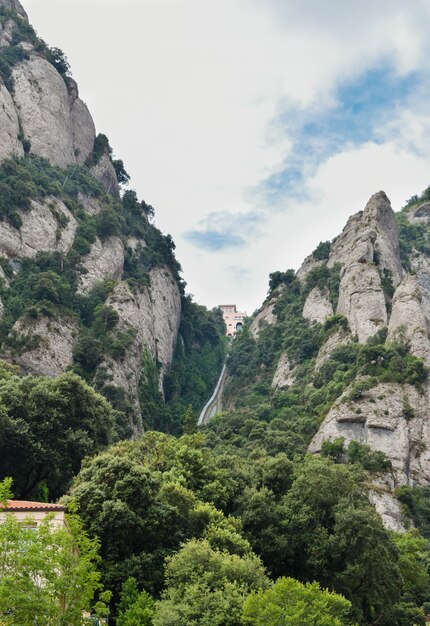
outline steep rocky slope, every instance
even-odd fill
[[[140,431],[145,420],[142,396],[147,395],[144,362],[151,371],[152,396],[161,404],[165,379],[173,360],[180,326],[184,287],[179,275],[180,267],[174,256],[174,243],[152,225],[153,209],[130,191],[120,192],[120,184],[129,180],[121,161],[114,161],[107,137],[96,134],[95,125],[86,105],[80,97],[76,82],[71,78],[67,59],[60,50],[51,48],[38,38],[18,0],[0,0],[0,356],[35,374],[54,376],[71,367],[98,387],[123,415],[123,435]],[[205,387],[214,384],[210,375],[204,384],[197,402],[204,403]],[[206,345],[202,338],[190,350]],[[211,342],[220,344],[221,330]]]
[[[399,504],[391,495],[393,489],[403,485],[428,485],[430,477],[430,386],[427,372],[430,362],[430,207],[427,189],[421,197],[414,196],[400,213],[395,214],[385,193],[381,191],[372,196],[364,209],[350,218],[341,234],[331,242],[322,242],[297,271],[276,272],[271,275],[269,296],[233,347],[229,360],[224,405],[236,408],[233,430],[241,442],[245,434],[251,447],[261,445],[269,449],[286,451],[293,456],[298,451],[326,454],[346,462],[358,458],[374,470],[375,489],[372,498],[387,525],[393,528],[402,528]]]

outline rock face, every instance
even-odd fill
[[[351,217],[342,233],[333,245],[328,263],[329,268],[339,263],[342,267],[337,312],[347,318],[352,332],[357,334],[360,342],[364,342],[387,324],[388,318],[385,294],[381,277],[387,277],[395,287],[400,283],[402,276],[397,228],[389,200],[384,192],[379,192],[371,198],[363,211]]]
[[[280,357],[278,364],[273,377],[272,384],[272,388],[277,389],[282,389],[291,385],[294,384],[295,380],[293,373],[294,368],[292,366],[286,353],[282,353]]]
[[[20,130],[19,125],[19,119],[11,95],[1,80],[0,83],[0,132],[1,136],[0,149],[0,161],[16,156],[21,157],[25,154],[22,145],[18,138]]]
[[[128,284],[124,282],[119,283],[111,296],[107,299],[107,304],[119,314],[119,330],[133,329],[134,333],[134,341],[122,359],[118,360],[108,359],[100,367],[108,371],[108,378],[111,383],[126,390],[128,395],[128,399],[135,408],[136,413],[140,414],[138,395],[138,387],[142,372],[142,357],[146,350],[154,359],[160,363],[160,390],[162,390],[163,378],[171,363],[180,320],[181,308],[181,301],[178,286],[171,273],[167,268],[155,268],[150,273],[150,286],[137,293],[132,292]]]
[[[344,437],[346,446],[351,440],[357,440],[385,453],[392,463],[396,484],[425,483],[430,480],[430,421],[428,417],[428,396],[426,392],[420,394],[414,386],[384,383],[380,383],[363,394],[360,399],[350,400],[351,389],[349,387],[332,407],[309,448],[309,452],[319,452],[323,441]]]
[[[77,221],[61,200],[53,197],[48,197],[41,201],[32,201],[30,211],[21,212],[22,226],[18,231],[6,222],[1,222],[0,255],[13,259],[34,258],[38,252],[60,252],[67,253],[72,246],[77,226]],[[54,212],[62,214],[67,219],[67,225],[61,229]]]
[[[75,163],[82,163],[89,155],[94,144],[95,134],[94,125],[86,107],[77,97],[70,97],[65,81],[55,68],[43,58],[32,55],[29,60],[19,63],[13,71],[14,89],[14,99],[25,138],[30,141],[32,153],[47,159],[53,164],[62,167]]]
[[[106,192],[116,196],[119,196],[119,187],[118,182],[114,168],[108,156],[104,154],[98,163],[91,170],[91,172],[95,178],[99,181]]]
[[[19,319],[15,324],[12,331],[19,341],[25,341],[26,344],[20,353],[5,351],[1,356],[14,363],[20,365],[24,372],[36,375],[57,376],[73,363],[73,350],[78,333],[78,326],[70,320],[64,319],[53,319],[42,317],[35,320],[29,319]]]
[[[92,247],[90,253],[84,256],[81,263],[83,267],[83,273],[79,276],[78,293],[87,293],[99,282],[107,278],[118,280],[122,277],[124,261],[124,246],[120,237],[110,237],[102,242],[98,237]]]
[[[319,287],[315,287],[310,292],[305,302],[303,312],[303,316],[311,322],[322,323],[333,314],[333,307],[329,298],[329,293],[326,288],[323,292]]]
[[[409,344],[411,353],[416,356],[424,359],[427,365],[430,365],[430,350],[429,327],[428,322],[423,305],[423,296],[417,276],[406,276],[395,292],[393,300],[392,311],[388,328],[388,340],[392,341],[397,340],[406,340]]]
[[[275,305],[277,301],[283,290],[283,286],[279,286],[271,295],[269,299],[265,302],[252,321],[250,325],[250,331],[254,337],[254,338],[258,338],[259,333],[261,328],[266,324],[271,325],[275,323],[277,318],[274,312]]]
[[[412,274],[402,269],[396,223],[388,199],[382,191],[372,197],[363,211],[352,216],[341,234],[332,245],[327,265],[332,268],[340,267],[339,299],[336,313],[347,317],[350,331],[344,328],[333,333],[320,348],[314,367],[317,373],[336,348],[351,341],[354,335],[360,343],[364,343],[378,331],[386,329],[388,342],[399,342],[407,346],[411,354],[424,360],[426,365],[430,366],[430,260],[425,253],[413,249],[409,261]],[[354,382],[334,403],[309,446],[309,452],[318,453],[324,441],[343,438],[345,447],[354,439],[384,453],[392,463],[392,472],[379,477],[379,484],[371,494],[371,499],[387,527],[397,531],[404,530],[399,504],[391,492],[394,487],[407,484],[427,485],[430,480],[430,380],[419,388],[409,384],[379,383],[361,394],[354,393]],[[406,216],[410,223],[429,224],[430,203],[415,208]],[[317,321],[314,311],[321,296],[310,292],[302,314],[312,321]],[[309,257],[304,264],[305,270],[311,266],[312,261]]]

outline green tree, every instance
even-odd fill
[[[279,578],[268,590],[252,592],[245,601],[243,611],[243,623],[258,626],[340,626],[351,624],[350,619],[351,603],[340,595],[321,588],[317,582],[303,584],[293,578]]]
[[[213,454],[203,447],[202,435],[185,436],[179,439],[159,433],[150,431],[138,440],[120,443],[87,462],[74,482],[71,493],[78,502],[86,528],[91,535],[100,537],[105,583],[114,593],[114,600],[118,599],[122,583],[130,576],[135,578],[139,587],[154,595],[161,593],[164,582],[164,559],[179,549],[182,542],[194,537],[206,537],[217,547],[242,553],[250,548],[240,535],[241,525],[239,520],[225,516],[211,504],[202,501],[207,492],[213,500],[225,498],[226,487],[221,481],[225,474],[217,470]]]
[[[188,407],[183,420],[183,428],[184,434],[192,434],[197,432],[198,426],[198,417],[195,413],[191,404]]]
[[[166,559],[166,577],[167,585],[161,601],[157,603],[154,621],[154,626],[187,626],[191,624],[205,624],[209,626],[235,626],[240,623],[243,603],[250,591],[268,587],[268,581],[263,566],[257,557],[251,553],[243,556],[236,555],[214,549],[207,540],[191,540],[175,555]]]
[[[5,414],[0,413],[0,475],[13,477],[16,496],[20,498],[33,497],[39,484],[45,483],[48,488],[50,498],[55,499],[65,492],[73,476],[78,473],[83,458],[102,450],[110,443],[113,432],[114,415],[110,404],[74,374],[69,372],[56,378],[8,376],[0,381],[0,406],[5,408]]]
[[[13,480],[11,477],[7,477],[0,482],[0,508],[4,508],[7,507],[8,501],[13,498],[12,488]]]
[[[0,525],[0,615],[1,626],[43,626],[80,626],[82,622],[82,611],[94,609],[98,615],[106,613],[105,602],[109,600],[111,594],[102,591],[98,569],[99,561],[97,540],[91,540],[83,530],[79,518],[75,515],[68,516],[67,527],[55,527],[48,516],[34,529],[22,524],[11,514],[7,514],[5,519]],[[93,604],[97,594],[100,600]]]
[[[145,591],[139,593],[138,587],[135,579],[130,577],[124,583],[121,590],[120,601],[118,605],[118,616],[116,622],[117,626],[150,626],[153,624],[152,620],[155,610],[155,603],[152,597]]]
[[[401,577],[398,564],[398,552],[389,534],[384,528],[380,517],[369,502],[364,482],[366,476],[358,467],[335,464],[324,459],[310,457],[299,470],[297,477],[285,498],[283,528],[288,540],[284,566],[293,577],[306,581],[318,580],[322,585],[342,594],[352,602],[355,618],[362,624],[372,623],[377,617],[381,618],[399,599],[401,588]]]

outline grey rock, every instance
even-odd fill
[[[0,81],[0,161],[17,156],[21,158],[24,154],[23,147],[18,138],[20,130],[18,116],[11,95],[1,80]]]
[[[70,112],[69,94],[64,80],[54,67],[46,60],[38,56],[33,56],[28,60],[20,63],[13,69],[14,89],[14,101],[18,112],[25,137],[31,142],[31,152],[47,159],[53,164],[62,167],[75,163],[73,135],[73,130]]]
[[[322,265],[325,262],[321,260],[317,260],[310,254],[305,260],[301,266],[296,273],[297,278],[302,282],[304,282],[311,271],[316,268]]]
[[[369,492],[369,498],[372,503],[381,517],[384,525],[387,529],[396,532],[406,532],[406,528],[403,521],[403,516],[401,510],[400,503],[392,493],[378,489],[371,489]]]
[[[284,286],[280,284],[274,291],[255,316],[250,325],[249,329],[254,338],[258,339],[260,328],[266,324],[271,325],[275,323],[277,319],[274,312],[274,308],[278,299],[284,290]]]
[[[27,14],[19,0],[0,0],[0,7],[2,7],[6,9],[7,10],[13,11],[15,12],[27,21],[28,21],[28,17]]]
[[[119,196],[119,186],[115,170],[108,155],[104,154],[96,165],[91,168],[91,173],[100,183],[105,191],[115,196]]]
[[[353,440],[357,440],[385,453],[392,463],[395,485],[410,484],[426,484],[430,479],[430,426],[428,418],[428,392],[421,393],[413,386],[394,383],[381,383],[364,393],[361,399],[353,401],[348,400],[351,389],[347,389],[341,397],[335,402],[312,441],[308,451],[312,453],[320,452],[323,441],[344,437],[346,446]]]
[[[78,280],[78,293],[87,293],[99,282],[107,278],[111,278],[115,280],[120,280],[123,272],[124,258],[124,247],[121,238],[117,237],[110,237],[103,241],[98,238],[92,246],[90,253],[82,257],[81,264],[84,269]]]
[[[142,370],[142,358],[145,350],[161,364],[160,377],[160,390],[162,390],[163,379],[171,363],[180,320],[181,308],[181,302],[179,289],[170,271],[166,268],[154,268],[150,273],[150,287],[136,293],[132,291],[127,283],[121,282],[115,287],[113,294],[107,299],[107,304],[119,313],[118,330],[134,329],[135,339],[124,357],[119,360],[108,359],[100,367],[107,372],[111,383],[126,390],[129,400],[132,404],[136,414],[140,414],[138,395],[138,388]],[[136,428],[138,432],[141,428],[138,419]]]
[[[21,339],[26,338],[31,342],[29,348],[19,355],[6,351],[2,356],[19,365],[26,372],[36,375],[57,376],[66,370],[73,362],[73,350],[78,333],[77,325],[69,319],[54,319],[44,317],[35,319],[20,318],[13,327],[13,332]]]
[[[40,251],[52,252],[56,251],[66,253],[72,246],[77,226],[77,221],[62,202],[54,197],[48,197],[41,201],[32,201],[30,211],[21,212],[22,226],[20,230],[15,229],[6,222],[1,222],[0,255],[13,259],[33,258]],[[58,223],[50,207],[67,217],[68,222],[64,229],[59,229]]]
[[[71,122],[73,147],[74,155],[75,159],[78,164],[83,164],[92,152],[94,147],[95,135],[95,126],[87,106],[79,97],[78,87],[76,82],[71,77],[68,81],[68,86]]]
[[[293,385],[295,381],[294,372],[294,368],[291,364],[289,360],[288,356],[284,351],[281,355],[276,369],[273,378],[271,385],[273,389],[282,389],[289,386]]]
[[[328,289],[321,290],[319,287],[314,287],[307,296],[304,306],[303,313],[303,317],[311,322],[322,323],[329,317],[333,315],[333,307],[330,301]]]
[[[340,329],[333,333],[332,333],[321,347],[317,356],[315,364],[315,371],[317,372],[321,367],[331,356],[336,349],[342,345],[349,344],[352,340],[351,334],[348,330]]]
[[[396,291],[393,298],[392,309],[388,330],[388,341],[399,341],[409,343],[411,353],[416,356],[424,359],[427,365],[430,365],[430,349],[429,326],[423,305],[423,298],[421,289],[419,285],[417,276],[407,275],[403,280]]]
[[[377,268],[373,263],[357,261],[348,265],[344,270],[341,278],[337,313],[345,316],[348,320],[351,332],[358,335],[359,341],[363,343],[387,324],[387,314],[385,298],[379,273]]]

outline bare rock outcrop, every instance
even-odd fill
[[[76,163],[83,164],[94,148],[94,144],[96,131],[94,123],[91,115],[86,104],[79,98],[79,93],[77,84],[72,78],[68,78],[68,87],[73,148]]]
[[[48,197],[41,201],[32,200],[30,211],[21,211],[22,225],[18,231],[6,222],[1,222],[0,255],[13,259],[32,258],[42,251],[52,252],[56,251],[66,253],[72,246],[77,226],[77,222],[62,201],[54,197]],[[60,228],[54,212],[62,213],[67,219],[67,224],[64,228]]]
[[[263,305],[255,316],[250,325],[249,329],[254,338],[258,339],[260,328],[266,324],[271,325],[275,323],[277,319],[274,310],[277,301],[284,289],[284,285],[279,285],[273,292],[268,300]]]
[[[406,528],[404,522],[400,504],[394,495],[390,492],[382,489],[378,484],[375,488],[369,491],[369,499],[381,517],[384,525],[386,529],[396,532],[405,532]]]
[[[280,356],[277,367],[275,371],[271,385],[275,389],[282,389],[289,386],[293,385],[295,381],[294,372],[294,368],[291,364],[287,354],[284,352]]]
[[[303,310],[303,317],[307,319],[311,322],[322,323],[329,317],[333,315],[333,307],[330,301],[328,288],[322,290],[318,287],[314,287],[307,296]]]
[[[4,84],[0,79],[0,132],[1,136],[0,147],[0,161],[17,156],[21,158],[24,154],[23,146],[18,137],[20,132],[18,115],[12,97]]]
[[[423,484],[430,480],[430,423],[428,419],[428,393],[421,393],[413,386],[394,383],[380,383],[352,401],[350,397],[351,388],[347,389],[341,397],[334,404],[311,443],[308,451],[315,453],[320,451],[323,441],[343,437],[347,446],[352,439],[368,445],[373,449],[384,452],[392,463],[396,485],[415,483]]]
[[[388,323],[386,302],[381,275],[392,282],[394,288],[401,282],[403,271],[401,265],[397,229],[390,203],[384,192],[378,192],[371,197],[364,210],[351,217],[342,233],[333,244],[328,264],[330,268],[339,263],[342,267],[337,313],[347,317],[352,332],[357,334],[360,342],[364,342]]]
[[[423,296],[418,281],[417,276],[407,275],[394,293],[392,309],[388,330],[388,336],[387,338],[390,342],[395,340],[409,343],[411,353],[416,356],[424,359],[427,365],[430,365],[430,349],[429,328],[423,305]]]
[[[311,271],[322,265],[325,262],[321,260],[317,260],[310,254],[304,261],[301,266],[298,270],[296,274],[297,278],[302,282],[304,282]]]
[[[364,343],[370,337],[387,324],[387,314],[385,298],[379,273],[377,267],[372,263],[355,262],[350,264],[344,270],[341,278],[337,313],[345,316],[348,320],[352,333],[357,334],[360,342]]]
[[[359,263],[375,263],[382,269],[386,269],[391,272],[393,285],[397,286],[402,278],[403,272],[401,265],[398,235],[394,214],[389,200],[384,192],[380,191],[372,196],[363,211],[351,216],[341,234],[332,245],[328,266],[333,267],[337,262],[346,267],[352,264]]]
[[[115,196],[119,196],[119,186],[115,170],[108,155],[105,153],[96,165],[91,168],[91,173],[100,183],[105,191]]]
[[[86,106],[79,97],[76,83],[70,79],[69,86],[54,67],[43,57],[33,54],[28,59],[16,65],[13,71],[14,89],[13,98],[25,138],[30,141],[32,153],[47,159],[53,164],[63,167],[76,163],[82,164],[93,150],[95,134],[94,122]]]
[[[31,143],[31,149],[32,153],[47,159],[53,164],[64,167],[75,162],[72,124],[71,120],[69,96],[66,84],[56,69],[44,58],[37,56],[33,56],[29,59],[20,63],[13,69],[14,91],[14,99],[19,115],[24,135]]]
[[[11,353],[6,350],[1,356],[20,366],[26,372],[36,375],[57,376],[66,370],[73,363],[73,351],[78,333],[78,326],[69,319],[56,319],[41,317],[36,319],[26,318],[18,319],[11,331],[18,341],[26,342],[25,349]]]
[[[83,257],[81,263],[83,270],[79,277],[78,286],[78,292],[83,293],[87,293],[99,282],[107,278],[111,278],[115,280],[120,280],[123,272],[124,258],[124,247],[120,237],[112,236],[102,242],[98,237],[92,246],[90,253]]]
[[[107,371],[111,383],[126,390],[128,398],[134,407],[136,413],[139,413],[138,388],[142,372],[142,357],[144,352],[148,351],[154,359],[160,363],[160,390],[162,390],[163,377],[171,363],[180,320],[181,304],[179,288],[170,271],[166,268],[154,268],[150,273],[150,286],[136,293],[132,291],[126,282],[120,282],[115,288],[113,294],[108,298],[107,304],[119,313],[118,330],[124,330],[133,329],[135,335],[132,345],[128,348],[125,356],[119,360],[108,359],[100,367]]]

